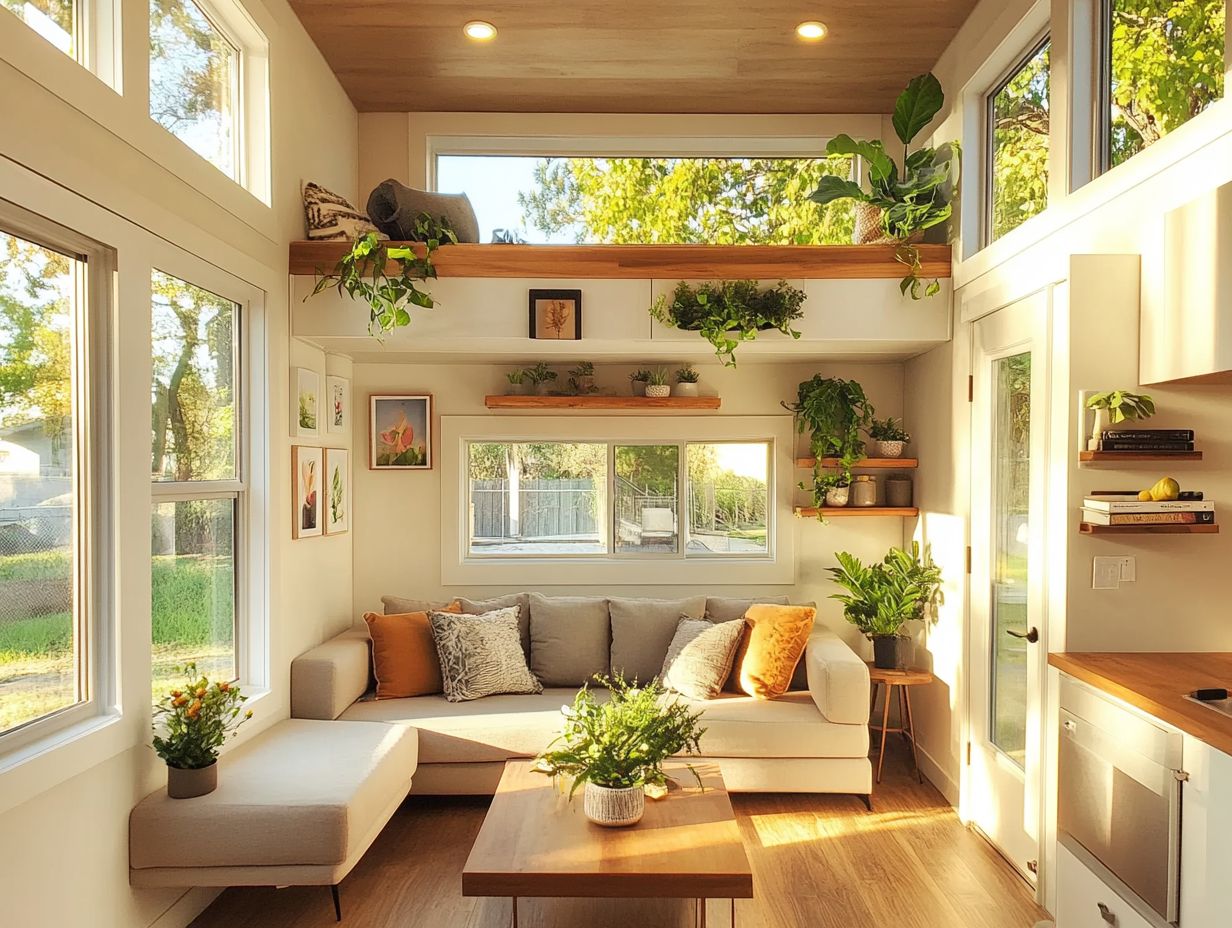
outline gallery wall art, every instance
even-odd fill
[[[322,478],[324,471],[323,448],[297,445],[291,448],[293,503],[292,537],[296,539],[319,536],[323,534],[321,499],[322,487]]]
[[[292,437],[317,437],[321,432],[321,425],[320,421],[321,405],[320,375],[315,371],[307,368],[293,368],[291,374],[291,407]]]
[[[387,395],[370,396],[370,442],[369,467],[375,470],[427,470],[432,468],[432,396],[427,394]]]
[[[324,470],[325,480],[322,488],[325,498],[323,509],[324,519],[324,531],[326,535],[341,534],[349,530],[351,499],[349,452],[343,449],[326,448],[324,452]]]

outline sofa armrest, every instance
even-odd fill
[[[369,685],[370,643],[366,628],[352,628],[306,652],[293,660],[291,667],[291,714],[293,718],[333,720],[367,691]]]
[[[867,724],[869,719],[870,681],[867,665],[845,642],[829,629],[815,628],[809,640],[805,656],[809,691],[820,713],[830,722],[845,724]]]

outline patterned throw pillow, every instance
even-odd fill
[[[529,669],[521,644],[518,622],[519,608],[514,606],[479,615],[462,615],[440,612],[430,613],[432,635],[439,655],[444,693],[449,702],[461,702],[497,694],[530,694],[543,692],[541,684]]]
[[[345,198],[309,181],[304,185],[303,196],[308,240],[344,240],[350,242],[365,232],[377,232],[376,226]]]
[[[663,685],[690,698],[702,700],[717,698],[731,669],[735,653],[740,644],[744,630],[743,622],[713,623],[706,619],[695,619],[685,616],[679,621],[675,635],[669,647],[660,676]]]

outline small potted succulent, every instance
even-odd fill
[[[645,388],[651,376],[651,372],[646,369],[639,369],[630,374],[629,377],[632,395],[637,396],[646,396]]]
[[[528,395],[531,391],[531,384],[524,369],[517,369],[507,373],[506,377],[509,384],[505,395],[516,396]]]
[[[697,755],[700,750],[700,740],[706,730],[698,726],[702,713],[693,711],[684,703],[668,695],[656,679],[641,687],[618,676],[611,679],[597,675],[596,682],[609,690],[609,698],[600,702],[586,685],[577,694],[572,705],[563,708],[564,723],[560,734],[537,759],[535,770],[551,777],[566,777],[571,780],[568,793],[571,800],[579,788],[584,788],[584,813],[589,820],[604,827],[634,826],[643,817],[647,792],[654,796],[665,795],[668,780],[662,765],[675,754]],[[692,767],[688,767],[701,787],[701,779]]]
[[[595,370],[592,361],[580,361],[577,366],[569,371],[568,387],[570,394],[579,396],[595,394],[598,390],[594,383]]]
[[[873,418],[867,432],[874,443],[875,456],[882,458],[902,458],[907,443],[911,440],[911,436],[902,428],[901,421],[891,417],[884,420]]]
[[[558,373],[550,369],[546,362],[540,361],[534,367],[526,369],[524,373],[532,385],[535,395],[547,395],[551,392],[553,383],[558,379]]]
[[[155,704],[153,749],[168,767],[168,795],[174,799],[186,799],[208,794],[217,787],[217,768],[218,750],[253,713],[242,708],[246,698],[235,684],[225,681],[212,683],[203,675],[198,674],[196,664],[191,662],[175,669],[185,675],[184,683],[168,690]]]
[[[649,378],[646,383],[645,396],[655,398],[663,398],[671,395],[671,387],[668,382],[669,378],[668,371],[662,367],[649,372]]]
[[[1104,431],[1112,424],[1119,424],[1124,422],[1149,418],[1155,414],[1155,407],[1152,397],[1121,390],[1096,393],[1087,398],[1087,407],[1094,411],[1094,421],[1088,444],[1088,450],[1099,450]]]
[[[846,552],[837,552],[838,567],[828,569],[834,581],[846,591],[829,597],[844,603],[844,616],[873,642],[875,668],[896,670],[907,669],[910,659],[911,639],[901,632],[908,621],[935,619],[936,606],[941,602],[941,570],[933,561],[928,547],[922,552],[917,541],[909,551],[892,547],[881,563],[866,566],[857,558]]]
[[[676,378],[675,395],[682,396],[695,397],[699,395],[699,388],[700,374],[689,365],[676,371]]]

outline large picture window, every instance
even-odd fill
[[[1048,202],[1050,112],[1050,39],[1044,39],[987,97],[988,148],[986,241],[994,241],[1045,209]]]
[[[235,302],[157,270],[152,277],[153,390],[152,395],[152,611],[153,681],[155,697],[175,675],[173,668],[191,660],[212,679],[236,679],[240,674],[237,629],[241,619],[240,560],[246,484],[242,461],[240,310]]]
[[[1103,24],[1106,53],[1103,86],[1105,98],[1102,167],[1116,167],[1194,117],[1223,96],[1225,70],[1226,0],[1104,0]]]

